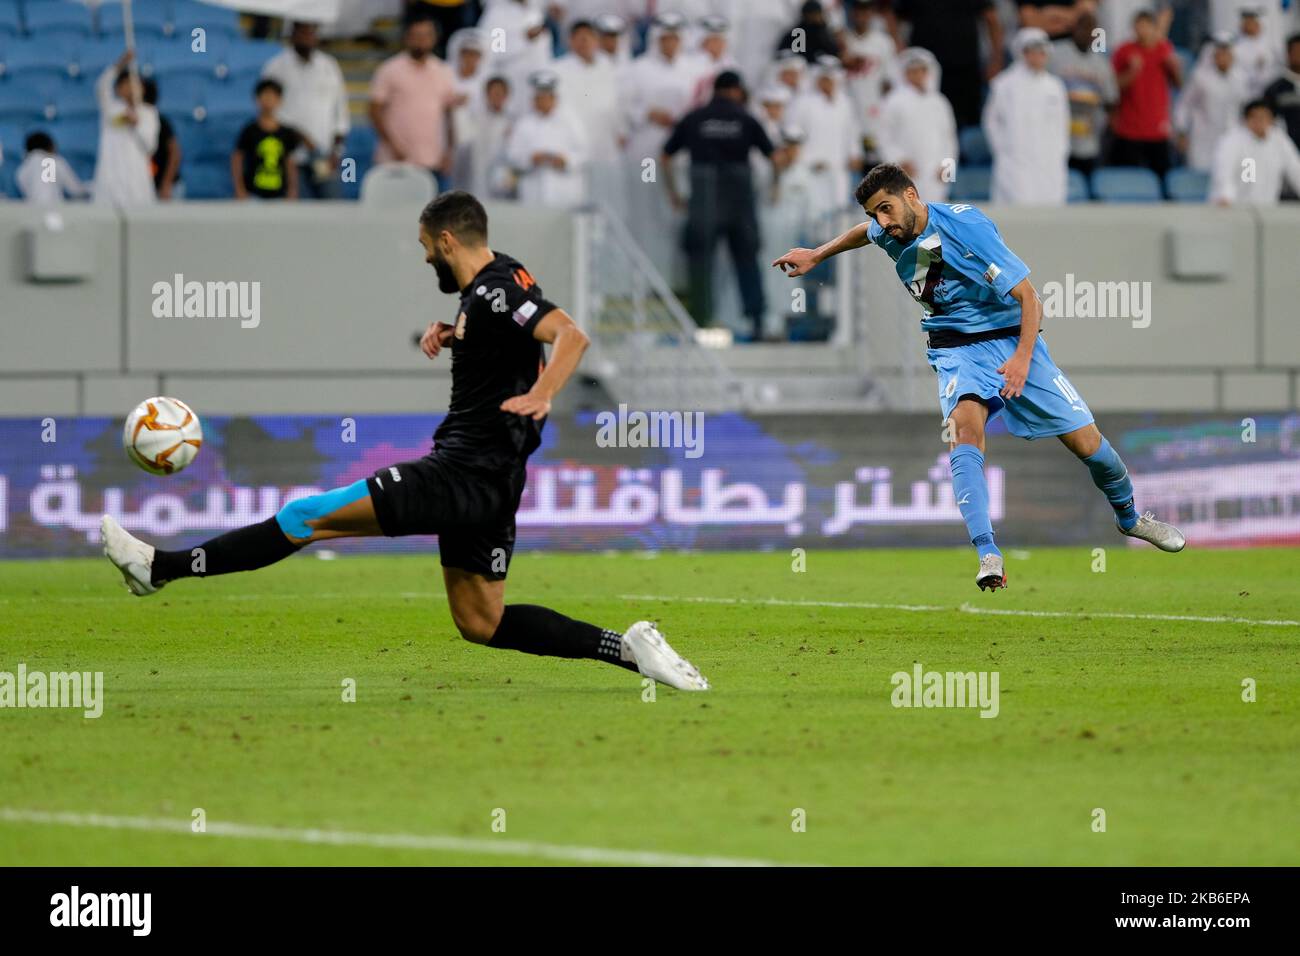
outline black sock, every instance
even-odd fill
[[[569,618],[548,608],[531,605],[508,605],[488,646],[516,650],[532,654],[569,658],[586,658],[600,660],[637,672],[636,663],[621,659],[621,634]]]
[[[151,571],[151,583],[155,585],[180,578],[209,576],[257,569],[279,561],[299,550],[303,546],[290,542],[274,516],[263,522],[243,527],[211,539],[194,549],[174,551],[156,550]]]

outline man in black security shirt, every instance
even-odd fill
[[[753,325],[755,341],[762,338],[765,305],[758,256],[760,240],[749,155],[755,148],[780,168],[784,163],[784,152],[776,152],[761,124],[745,107],[745,91],[738,73],[724,70],[715,80],[712,101],[682,117],[666,142],[660,164],[671,203],[680,208],[683,203],[674,181],[671,157],[684,148],[689,152],[691,185],[684,244],[689,260],[691,313],[699,325],[708,326],[712,320],[713,253],[719,239],[725,239],[734,264],[744,312]]]
[[[421,459],[399,463],[345,487],[292,501],[266,521],[223,534],[201,545],[204,562],[192,559],[197,550],[160,551],[131,536],[106,514],[101,522],[106,554],[138,597],[154,593],[171,580],[258,569],[283,559],[312,541],[353,536],[437,534],[451,618],[465,640],[539,655],[604,660],[683,690],[708,690],[709,684],[691,664],[676,654],[650,622],[637,621],[623,634],[571,619],[543,606],[504,604],[505,579],[515,540],[515,516],[524,488],[526,459],[537,448],[552,399],[576,368],[589,342],[567,313],[546,299],[530,272],[516,260],[487,246],[487,213],[472,195],[458,191],[441,194],[420,215],[419,241],[444,293],[460,293],[459,309],[452,323],[432,322],[419,344],[430,360],[449,348],[452,354],[452,393],[449,412],[435,433],[433,450]],[[550,363],[544,361],[543,344],[553,345]]]

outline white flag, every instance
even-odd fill
[[[341,0],[200,0],[213,5],[234,9],[244,13],[266,15],[321,24],[333,23],[339,19]]]

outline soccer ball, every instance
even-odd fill
[[[195,458],[202,443],[202,429],[198,416],[184,403],[175,398],[153,397],[142,402],[127,416],[123,436],[123,445],[130,459],[142,469],[156,475],[168,475],[181,471]]]

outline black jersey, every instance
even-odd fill
[[[545,299],[541,289],[523,265],[512,257],[498,252],[463,290],[450,346],[452,354],[452,388],[449,412],[433,436],[438,454],[461,465],[496,471],[521,470],[527,457],[539,446],[543,422],[500,410],[501,403],[510,398],[530,391],[544,364],[543,344],[532,336],[537,323],[557,306]]]

